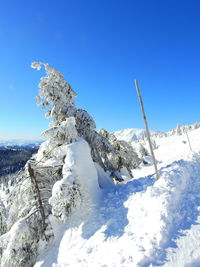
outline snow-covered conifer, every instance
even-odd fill
[[[182,132],[181,127],[178,123],[176,130],[176,134],[178,135],[182,135]]]
[[[99,164],[105,171],[109,171],[113,177],[120,180],[121,179],[120,175],[108,158],[108,154],[112,152],[113,148],[108,139],[96,132],[96,126],[93,118],[89,115],[87,111],[80,109],[76,109],[74,102],[74,98],[76,94],[72,89],[70,85],[65,81],[63,75],[58,71],[51,67],[46,63],[38,63],[34,62],[36,63],[32,63],[32,67],[38,70],[40,70],[43,65],[46,72],[46,76],[42,78],[39,84],[40,91],[38,97],[37,97],[39,105],[42,105],[43,109],[48,109],[46,116],[54,118],[50,124],[51,128],[43,132],[43,135],[49,138],[48,144],[48,148],[44,153],[48,152],[47,150],[57,145],[74,142],[72,141],[77,138],[76,134],[75,137],[70,139],[68,126],[69,122],[68,118],[71,117],[70,122],[72,125],[73,118],[75,122],[75,127],[79,136],[87,141],[90,147],[93,160]]]
[[[146,156],[149,156],[149,152],[148,151],[144,146],[145,145],[140,144],[139,151],[140,155],[142,158]]]
[[[114,134],[110,134],[104,129],[100,129],[99,133],[103,136],[108,139],[111,144],[113,148],[113,149],[109,154],[109,156],[108,156],[113,165],[119,172],[124,166],[127,169],[131,177],[132,175],[131,170],[138,167],[141,162],[141,161],[131,145],[127,142],[123,140],[118,140],[115,136]]]
[[[200,123],[198,122],[197,121],[194,125],[194,129],[196,129],[200,128]]]
[[[155,139],[153,139],[151,140],[153,149],[157,149],[158,147],[156,143]]]
[[[6,232],[7,228],[6,219],[7,221],[6,214],[6,210],[5,206],[1,200],[0,198],[0,235],[4,234]]]
[[[46,113],[46,117],[52,117],[53,121],[51,122],[51,126],[58,126],[68,117],[74,116],[76,110],[74,106],[74,98],[77,94],[73,91],[70,85],[64,80],[64,76],[58,71],[51,67],[46,63],[36,63],[36,62],[31,65],[34,69],[40,70],[43,64],[47,75],[41,78],[41,82],[39,84],[40,91],[37,97],[38,101],[37,104],[42,106],[43,109],[48,109]]]

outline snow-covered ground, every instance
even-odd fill
[[[101,194],[97,201],[91,205],[84,208],[81,206],[76,209],[66,223],[58,222],[52,215],[50,219],[55,237],[47,250],[42,250],[35,266],[74,267],[92,267],[99,266],[103,267],[150,266],[181,267],[195,267],[200,266],[200,129],[189,132],[192,150],[190,149],[185,135],[154,139],[158,147],[155,151],[160,176],[159,180],[155,180],[153,165],[147,165],[133,171],[134,179],[126,183],[115,186],[110,184],[108,188],[101,190]]]

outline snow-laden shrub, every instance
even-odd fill
[[[198,122],[194,124],[193,128],[196,129],[200,128],[200,123]]]
[[[154,150],[158,148],[158,145],[157,145],[155,140],[153,139],[151,140],[152,146],[152,147]]]
[[[140,143],[139,149],[139,153],[141,158],[144,159],[145,157],[150,155],[148,151],[144,146],[144,145]]]
[[[38,254],[38,243],[42,240],[46,242],[49,237],[45,234],[45,229],[43,229],[40,211],[39,212],[38,206],[38,202],[36,198],[33,185],[29,178],[23,177],[20,181],[11,188],[9,193],[4,197],[4,205],[7,209],[3,211],[4,217],[3,226],[0,231],[4,230],[0,238],[0,258],[1,266],[32,266]]]
[[[37,251],[38,243],[41,237],[38,232],[34,230],[38,227],[38,221],[33,220],[31,223],[27,218],[23,218],[16,221],[9,231],[0,237],[0,247],[3,251],[1,259],[1,266],[19,266],[28,267],[33,265],[35,261],[37,255]]]
[[[78,206],[78,202],[80,202],[80,190],[79,186],[74,180],[74,178],[72,172],[68,171],[68,174],[67,174],[60,180],[55,183],[52,190],[52,195],[49,200],[49,204],[51,205],[52,209],[52,214],[56,217],[63,221],[67,218],[72,211],[73,207]]]
[[[4,204],[1,200],[0,198],[0,235],[4,234],[6,232],[7,228],[6,220],[7,218],[6,213],[6,209]]]
[[[180,125],[178,123],[176,130],[176,134],[178,135],[182,135],[182,130]]]
[[[66,118],[62,123],[61,121],[60,126],[55,126],[42,132],[42,135],[50,140],[52,146],[53,145],[60,145],[68,143],[71,143],[76,141],[78,137],[77,131],[75,127],[75,118],[73,117],[68,117],[70,118]]]
[[[113,166],[120,172],[123,168],[126,168],[131,176],[132,176],[131,170],[137,168],[141,162],[137,154],[131,145],[127,142],[123,140],[118,140],[115,136],[114,134],[110,134],[104,129],[100,129],[99,134],[103,136],[104,138],[108,139],[110,143],[112,146],[112,150],[108,155],[108,157]]]

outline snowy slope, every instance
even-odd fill
[[[146,131],[145,129],[133,128],[128,128],[130,129],[126,129],[119,131],[114,132],[114,135],[118,138],[116,139],[122,140],[126,140],[124,141],[130,142],[134,141],[144,136],[146,136]],[[151,130],[151,134],[155,134],[160,132]]]
[[[134,171],[135,179],[125,184],[110,187],[102,190],[100,199],[91,206],[76,209],[66,223],[61,223],[51,218],[55,239],[46,251],[42,250],[35,266],[56,266],[62,267],[67,266],[74,267],[78,266],[85,267],[101,266],[108,267],[149,266],[188,267],[200,266],[200,161],[200,128],[189,133],[193,152],[190,151],[187,141],[186,136],[173,136],[155,140],[159,148],[155,150],[160,176],[159,180],[155,180],[153,167],[149,165]]]

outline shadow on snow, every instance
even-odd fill
[[[173,163],[166,166],[161,169],[161,171],[171,167],[175,164],[180,166],[178,167],[183,167],[187,171],[187,175],[189,175],[188,182],[184,191],[182,192],[180,202],[178,206],[174,212],[174,217],[171,228],[168,233],[167,240],[164,241],[160,248],[158,248],[154,259],[147,260],[144,264],[140,265],[143,267],[148,267],[151,263],[154,266],[161,266],[166,262],[167,258],[167,248],[177,248],[176,241],[183,236],[186,236],[186,233],[183,232],[190,229],[192,225],[198,225],[197,219],[200,214],[199,205],[200,207],[200,160],[199,156],[194,157],[194,162],[189,162],[182,160],[173,162]],[[194,262],[187,265],[188,266],[199,266],[199,259]],[[173,175],[177,173],[180,175],[180,171],[178,169],[173,171]]]
[[[125,184],[118,185],[110,189],[104,190],[103,199],[98,208],[97,206],[97,214],[91,219],[83,225],[82,232],[82,237],[86,239],[90,238],[93,234],[94,235],[100,228],[104,234],[105,238],[106,239],[110,237],[119,237],[124,234],[124,230],[128,222],[127,216],[128,210],[123,204],[128,200],[129,196],[135,193],[143,191],[149,186],[152,186],[156,180],[151,176],[146,177],[133,180]]]

